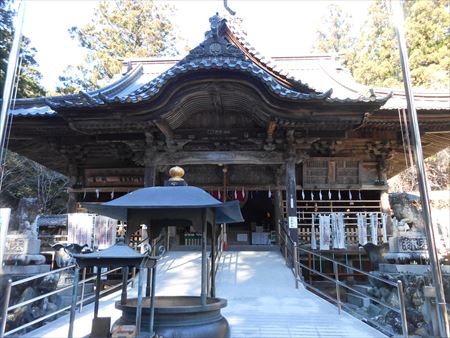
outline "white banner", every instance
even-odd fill
[[[367,229],[366,214],[360,213],[358,213],[357,216],[358,236],[358,240],[360,245],[364,245],[367,244]]]
[[[385,213],[382,213],[382,224],[383,238],[383,242],[386,243],[388,242],[387,233],[387,216],[389,216]]]
[[[68,215],[68,242],[78,244],[82,246],[87,244],[91,249],[93,245],[92,241],[92,237],[94,221],[94,215],[83,213],[73,213]]]
[[[330,248],[330,215],[319,215],[319,222],[320,250],[329,250]]]
[[[340,249],[345,249],[345,233],[344,214],[342,213],[334,213],[331,215],[332,219],[332,224],[333,248]]]
[[[313,212],[311,215],[312,219],[311,236],[311,249],[316,250],[317,248],[316,238],[315,221],[315,215]]]
[[[371,241],[374,245],[378,245],[378,214],[376,213],[370,213],[370,219],[371,237]]]
[[[105,249],[115,244],[116,240],[117,230],[117,224],[118,224],[117,220],[104,216],[95,216],[94,237],[94,247],[101,249]]]

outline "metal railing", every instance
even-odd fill
[[[408,338],[408,329],[406,313],[406,307],[402,281],[398,280],[396,283],[386,279],[368,273],[362,270],[338,261],[332,258],[327,257],[316,252],[297,246],[296,242],[292,241],[284,225],[278,226],[279,236],[279,241],[280,249],[284,256],[286,263],[291,269],[294,275],[295,283],[297,289],[300,281],[306,287],[312,290],[337,306],[340,315],[342,308],[347,309],[351,315],[353,309],[341,300],[341,288],[347,289],[358,295],[366,298],[373,302],[378,304],[400,315],[403,336]],[[379,299],[363,293],[340,279],[339,272],[339,267],[345,268],[346,271],[352,270],[363,276],[376,280],[396,289],[399,302],[399,308],[386,303]],[[302,275],[302,268],[335,284],[336,292],[336,298],[312,285],[312,283],[307,283]],[[333,273],[331,276],[306,265],[300,262],[300,254],[301,252],[318,257],[333,264]]]
[[[73,285],[69,285],[46,293],[22,302],[9,306],[11,291],[13,287],[41,278],[45,277],[52,274],[59,273],[69,270],[74,269],[76,265],[71,265],[66,267],[33,276],[16,281],[8,280],[6,285],[4,303],[1,311],[0,338],[2,338],[22,330],[70,309],[72,305],[69,305],[40,317],[34,320],[8,331],[6,331],[8,312],[27,305],[45,298],[73,288]],[[81,294],[80,299],[76,302],[79,307],[79,311],[81,311],[85,302],[95,298],[95,294],[85,298],[85,284],[91,280],[95,280],[96,276],[86,278],[86,268],[84,268],[82,272],[82,279],[78,282],[78,286],[81,286]],[[122,286],[123,282],[121,282],[111,287],[100,292],[100,296],[109,293]],[[101,273],[101,276],[106,276],[123,268],[115,268]],[[132,280],[130,278],[127,282],[127,284]]]

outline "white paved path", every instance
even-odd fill
[[[229,322],[231,327],[231,337],[238,338],[256,337],[263,338],[306,337],[385,337],[380,332],[363,323],[344,312],[338,315],[337,308],[321,298],[306,290],[301,285],[296,290],[292,272],[285,266],[283,257],[277,252],[227,252],[224,256],[217,277],[217,295],[228,299],[228,306],[222,312]]]
[[[257,337],[262,338],[305,337],[384,337],[381,333],[345,313],[338,315],[336,308],[303,288],[295,289],[292,273],[284,264],[282,256],[277,252],[225,252],[222,258],[217,277],[217,296],[228,299],[228,305],[222,312],[231,325],[231,338]],[[199,252],[168,252],[160,262],[157,277],[157,295],[200,295],[200,260],[201,256]],[[67,337],[69,317],[64,316],[45,326],[23,337]],[[74,337],[85,337],[90,333],[93,314],[93,303],[84,308],[81,314],[77,313],[77,318],[74,330]],[[112,323],[121,315],[114,307],[114,301],[120,299],[120,292],[101,299],[99,316],[112,316]],[[136,294],[136,290],[131,290],[130,295]]]

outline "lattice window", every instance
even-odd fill
[[[354,159],[344,158],[313,158],[305,161],[303,165],[303,186],[306,188],[315,188],[319,187],[328,188],[347,188],[350,186],[356,187],[360,182],[360,161],[355,161]]]

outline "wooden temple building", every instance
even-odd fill
[[[125,64],[123,76],[108,86],[95,91],[63,96],[17,100],[13,112],[13,121],[9,146],[14,151],[68,176],[71,180],[69,212],[75,212],[80,201],[97,202],[108,201],[140,187],[162,185],[171,166],[178,165],[184,168],[188,184],[202,187],[220,199],[240,199],[245,223],[228,229],[228,243],[258,244],[253,233],[273,231],[279,221],[290,217],[291,236],[307,234],[313,212],[346,211],[348,225],[356,225],[355,213],[362,211],[381,211],[381,195],[387,191],[387,179],[405,168],[407,137],[404,120],[406,101],[403,93],[382,89],[372,89],[357,83],[333,55],[264,58],[246,41],[245,35],[224,19],[214,15],[204,41],[180,60],[166,58],[130,60]],[[449,94],[415,94],[425,157],[449,146],[450,119]]]

